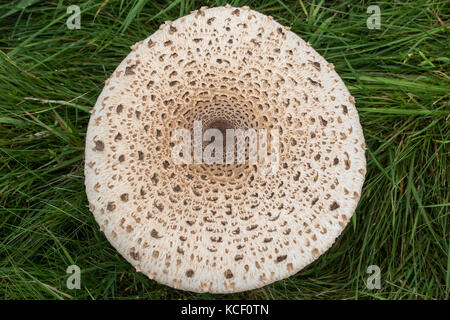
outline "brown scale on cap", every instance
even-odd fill
[[[364,139],[353,98],[331,64],[300,38],[271,18],[246,8],[229,7],[203,8],[173,22],[167,22],[148,38],[132,46],[132,51],[117,68],[99,96],[89,124],[86,142],[85,184],[91,211],[108,239],[136,269],[161,283],[181,289],[199,292],[227,293],[254,289],[288,277],[313,261],[330,247],[349,221],[360,197],[365,171]],[[265,164],[249,164],[250,155],[246,152],[244,164],[176,164],[171,157],[175,142],[170,140],[174,129],[184,128],[192,132],[196,120],[202,121],[203,130],[211,128],[219,130],[226,140],[227,129],[273,129],[279,132],[279,165],[276,174],[262,175]],[[203,151],[210,142],[203,142]],[[267,149],[274,147],[269,140]]]

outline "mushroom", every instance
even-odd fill
[[[333,67],[305,41],[269,17],[245,7],[240,8],[226,7],[203,8],[172,22],[167,22],[148,38],[132,46],[132,51],[120,64],[106,83],[92,111],[87,134],[85,157],[85,183],[90,209],[108,240],[137,270],[160,283],[176,288],[197,292],[228,293],[254,289],[291,276],[315,260],[331,246],[350,220],[359,200],[366,170],[365,143],[354,99]],[[192,130],[195,121],[201,121],[206,127],[220,130],[244,128],[279,128],[279,167],[276,174],[259,175],[262,164],[236,164],[174,163],[171,154],[174,146],[170,136],[177,127]]]

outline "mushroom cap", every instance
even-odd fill
[[[291,276],[315,260],[331,246],[350,220],[359,200],[366,170],[364,138],[354,100],[334,68],[306,42],[270,17],[249,9],[227,7],[203,8],[173,22],[167,22],[148,38],[133,45],[132,50],[107,81],[92,111],[86,138],[85,163],[85,183],[90,209],[108,240],[137,270],[160,283],[176,288],[198,292],[228,293],[254,289]],[[235,128],[279,128],[279,168],[276,174],[258,175],[258,165],[174,164],[171,157],[171,134],[175,128],[191,128],[195,119],[210,124],[219,121]]]

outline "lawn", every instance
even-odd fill
[[[98,1],[56,1],[18,0],[1,2],[0,7],[0,294],[2,299],[358,299],[449,299],[450,280],[449,193],[449,64],[449,31],[450,5],[448,1],[284,1],[278,0],[246,1],[229,1],[232,6],[248,6],[274,18],[307,41],[334,66],[355,98],[367,145],[367,173],[361,199],[353,218],[335,244],[316,261],[292,277],[257,290],[230,295],[197,294],[173,289],[159,284],[136,272],[107,241],[90,212],[84,190],[83,159],[86,131],[91,109],[109,76],[130,50],[131,45],[153,33],[165,20],[173,20],[203,6],[224,6],[227,2],[114,0]],[[81,290],[66,288],[66,268],[74,263],[81,268]],[[81,9],[81,29],[69,29],[66,24],[68,18],[67,7],[76,3]],[[374,3],[381,8],[381,29],[368,29],[366,22],[371,14],[365,10]],[[366,285],[370,265],[380,266],[381,289],[369,289]]]

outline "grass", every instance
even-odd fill
[[[315,262],[294,276],[257,290],[231,295],[196,294],[177,290],[161,285],[136,272],[111,246],[101,232],[88,208],[83,182],[83,155],[89,112],[109,75],[127,54],[131,45],[153,33],[164,20],[173,20],[203,6],[225,5],[223,1],[201,3],[197,1],[181,0],[173,2],[132,0],[78,1],[81,11],[81,30],[68,30],[66,9],[73,1],[18,0],[0,4],[0,294],[2,299],[205,299],[449,299],[450,279],[449,194],[449,91],[449,37],[448,24],[450,9],[448,1],[300,1],[284,2],[280,0],[246,1],[229,1],[234,6],[247,5],[275,18],[305,39],[335,67],[355,97],[367,144],[368,169],[361,200],[352,220],[334,246]],[[82,287],[79,291],[66,289],[66,267],[76,263],[82,270]],[[381,29],[366,29],[367,7],[375,3],[381,7]],[[381,289],[366,289],[367,269],[372,264],[381,268]]]

